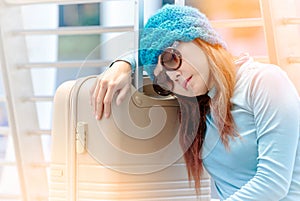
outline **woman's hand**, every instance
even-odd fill
[[[121,61],[116,61],[113,65],[102,74],[97,79],[90,91],[91,104],[93,108],[96,119],[100,120],[104,115],[107,119],[111,113],[111,105],[113,97],[116,95],[116,102],[118,106],[124,99],[126,95],[130,88],[131,82],[131,66],[127,62]]]

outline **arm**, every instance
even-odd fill
[[[299,141],[299,133],[300,109],[299,98],[295,89],[285,74],[280,69],[268,68],[263,70],[255,77],[251,86],[251,93],[249,97],[249,101],[252,106],[257,129],[258,157],[258,161],[256,175],[238,191],[225,200],[227,201],[273,200],[272,201],[280,200],[287,195],[291,181],[297,149]]]
[[[131,69],[135,67],[135,61],[133,56],[126,56],[113,62],[107,70],[99,76],[90,91],[91,103],[94,110],[95,118],[99,120],[102,118],[103,114],[107,119],[110,115],[111,111],[111,102],[116,94],[116,104],[120,104],[124,98],[127,92],[129,91],[131,82]]]

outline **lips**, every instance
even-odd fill
[[[187,90],[187,86],[189,82],[192,78],[192,76],[191,76],[185,80],[183,84],[183,88],[186,90]]]

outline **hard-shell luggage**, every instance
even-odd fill
[[[197,198],[193,185],[189,183],[186,169],[178,139],[178,119],[177,115],[179,107],[175,98],[159,98],[155,96],[145,77],[144,80],[144,92],[139,92],[133,87],[124,102],[119,107],[112,103],[112,114],[109,119],[96,120],[89,102],[89,91],[95,80],[95,75],[64,83],[57,89],[54,100],[54,106],[52,136],[52,153],[50,173],[50,201],[81,201],[102,200],[108,201],[125,200],[130,201],[197,200],[206,201],[210,200],[210,180],[206,173],[202,179],[200,194]]]

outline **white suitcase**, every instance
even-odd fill
[[[120,106],[112,105],[112,114],[110,118],[97,121],[94,116],[89,101],[89,90],[95,80],[95,76],[91,76],[72,81],[65,82],[57,89],[54,100],[54,106],[52,136],[52,142],[49,197],[51,201],[86,201],[97,200],[114,201],[118,200],[127,201],[199,200],[204,201],[210,200],[210,177],[205,173],[201,182],[200,195],[196,196],[193,183],[189,183],[186,169],[178,139],[177,131],[178,127],[178,102],[174,99],[164,99],[148,96],[153,94],[152,88],[148,86],[145,78],[144,93],[137,92],[133,86],[131,92]]]

